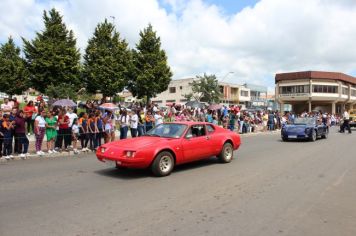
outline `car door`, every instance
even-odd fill
[[[182,146],[185,162],[198,160],[205,157],[208,157],[211,153],[209,145],[209,138],[206,134],[206,132],[204,124],[198,124],[196,125],[192,125],[188,130],[183,141],[183,145]]]
[[[210,148],[211,155],[215,155],[219,153],[221,151],[222,147],[221,142],[222,144],[222,139],[221,135],[219,135],[218,131],[216,131],[214,126],[211,124],[206,124],[207,139],[209,140],[208,143],[208,145]]]

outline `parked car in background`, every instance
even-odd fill
[[[220,162],[225,163],[231,162],[233,158],[233,151],[239,148],[241,144],[240,136],[238,134],[210,123],[202,122],[175,122],[173,123],[166,123],[159,125],[142,136],[137,138],[126,139],[102,145],[96,152],[97,158],[101,161],[106,163],[110,166],[117,167],[144,168],[150,168],[154,175],[159,176],[165,176],[171,173],[175,165],[196,161],[216,155]]]
[[[329,130],[328,128],[325,124],[313,117],[314,118],[296,118],[293,123],[294,124],[288,124],[283,126],[281,130],[281,137],[283,141],[293,140],[298,139],[307,139],[311,141],[315,141],[318,137],[327,139]]]

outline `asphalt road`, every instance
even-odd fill
[[[242,137],[243,145],[235,154],[235,158],[231,164],[218,164],[214,158],[204,161],[179,167],[169,177],[161,178],[152,177],[147,170],[119,170],[107,168],[104,164],[98,162],[93,155],[78,157],[60,157],[55,159],[15,161],[0,165],[0,236],[18,235],[195,235],[325,235],[356,236],[356,134],[338,134],[334,129],[327,140],[319,140],[314,143],[308,142],[281,142],[278,134],[264,134]]]

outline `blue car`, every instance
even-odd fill
[[[283,126],[281,132],[281,137],[283,141],[293,140],[298,139],[303,139],[313,141],[315,141],[318,137],[326,139],[328,135],[329,129],[328,131],[328,126],[320,122],[318,122],[316,118],[296,118],[293,123],[294,124],[288,124]]]

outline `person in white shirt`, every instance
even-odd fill
[[[340,127],[340,131],[338,132],[344,133],[346,128],[347,131],[348,130],[349,135],[350,134],[352,133],[351,130],[349,123],[350,118],[349,113],[345,110],[343,114],[343,123]]]
[[[130,120],[129,118],[130,125],[130,129],[131,135],[133,138],[137,136],[138,120],[139,119],[137,114],[135,114],[137,113],[133,111],[131,112],[130,113]]]
[[[73,112],[72,108],[69,108],[66,114],[69,118],[69,127],[72,127],[74,119],[78,119],[78,118],[77,114]]]
[[[154,116],[155,122],[155,126],[157,126],[163,123],[163,119],[162,112],[158,111],[159,112],[156,112]]]
[[[128,116],[126,108],[121,111],[121,113],[118,120],[119,120],[120,128],[120,139],[126,139],[127,137],[128,127],[130,126],[130,122],[129,121],[130,117]]]
[[[35,146],[37,155],[42,155],[45,153],[41,150],[42,146],[42,143],[44,138],[46,127],[46,123],[45,118],[46,112],[43,110],[40,115],[36,117],[34,127],[34,131],[36,139]]]
[[[11,113],[13,107],[12,106],[9,102],[10,101],[6,98],[4,98],[4,101],[2,105],[1,103],[1,109],[3,112],[3,114],[10,114],[10,111]]]
[[[74,153],[77,154],[79,153],[77,149],[77,144],[79,137],[79,123],[77,118],[75,118],[71,127],[72,127],[71,130],[72,128],[72,133],[73,141],[72,139],[73,149]]]

